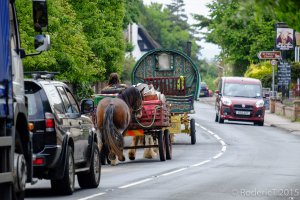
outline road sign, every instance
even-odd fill
[[[279,51],[260,51],[257,55],[259,59],[281,59],[281,52]]]
[[[289,84],[291,80],[291,65],[290,67],[289,63],[281,63],[278,65],[277,80],[277,84],[282,86],[286,86],[289,85]]]
[[[271,65],[274,66],[277,64],[277,61],[273,59],[271,61]]]

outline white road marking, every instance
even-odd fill
[[[206,160],[204,161],[203,161],[199,163],[198,163],[190,166],[193,167],[197,167],[205,164],[209,162],[211,162],[211,160]]]
[[[223,154],[224,153],[220,153],[216,155],[212,158],[215,159],[216,159],[222,156]]]
[[[138,185],[152,180],[163,176],[167,176],[178,173],[182,171],[189,169],[187,168],[197,167],[201,166],[212,161],[213,160],[220,158],[224,153],[226,151],[227,147],[226,143],[216,134],[204,127],[197,123],[194,124],[199,127],[205,131],[209,133],[221,144],[222,148],[220,152],[210,159],[203,161],[199,163],[194,164],[184,168],[182,168],[159,175],[154,177],[148,178],[135,182],[125,185],[118,187],[119,189],[123,189]],[[98,194],[93,195],[77,200],[85,200],[98,196],[105,194],[106,193],[100,193]]]
[[[161,175],[161,176],[165,176],[169,175],[180,172],[181,171],[188,169],[186,168],[182,168],[180,169],[166,173]]]
[[[153,178],[148,178],[144,179],[140,181],[135,182],[133,183],[118,187],[120,189],[122,189],[130,187],[143,183],[153,180]]]
[[[91,195],[83,198],[77,199],[80,200],[85,200],[90,199],[95,197],[100,196],[106,193],[99,193],[97,194]]]

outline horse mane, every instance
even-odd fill
[[[121,92],[118,96],[118,98],[119,98],[125,101],[125,102],[128,106],[130,108],[134,110],[136,110],[140,108],[142,104],[142,97],[141,93],[136,87],[130,86]]]

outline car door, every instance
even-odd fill
[[[83,157],[85,147],[83,146],[86,146],[86,141],[82,140],[82,135],[83,133],[81,129],[81,122],[80,115],[78,107],[78,105],[76,109],[76,106],[72,105],[66,92],[65,88],[62,84],[61,86],[56,86],[57,89],[62,99],[64,107],[66,112],[65,117],[70,129],[69,128],[70,136],[74,142],[74,157],[75,163],[78,163],[84,161],[84,155]]]
[[[80,152],[83,160],[86,160],[87,158],[87,154],[89,142],[89,137],[90,137],[92,133],[91,131],[93,128],[94,127],[93,122],[90,118],[84,115],[81,115],[79,107],[77,102],[70,90],[67,88],[65,88],[68,98],[72,106],[73,112],[74,112],[78,114],[78,116],[76,119],[78,122],[81,134],[80,136],[80,140],[81,150]]]

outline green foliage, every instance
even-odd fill
[[[103,63],[105,70],[104,77],[108,77],[110,73],[114,72],[121,73],[124,61],[125,43],[123,35],[123,19],[125,14],[125,10],[124,1],[114,0],[109,1],[105,0],[89,0],[75,1],[69,0],[77,14],[77,20],[81,22],[83,26],[85,35],[93,52]],[[99,81],[103,76],[103,71],[97,74]]]
[[[267,15],[263,16],[260,21],[257,21],[253,13],[253,9],[251,5],[247,5],[247,9],[244,9],[243,16],[240,16],[240,11],[242,7],[239,0],[218,0],[208,5],[211,11],[209,18],[199,15],[194,16],[198,22],[196,25],[199,29],[208,28],[209,32],[205,33],[205,40],[216,44],[221,47],[222,50],[219,58],[225,63],[231,63],[233,75],[242,76],[247,69],[247,66],[252,62],[258,62],[257,53],[262,50],[272,50],[274,45],[274,37],[275,33],[274,26],[274,21]]]
[[[207,62],[206,60],[202,60],[200,61],[196,61],[196,66],[200,66],[199,69],[201,76],[201,81],[203,81],[207,83],[209,89],[214,91],[216,89],[216,85],[215,85],[214,81],[218,75],[216,63],[212,62]]]
[[[260,62],[262,63],[255,64],[251,64],[245,74],[245,77],[249,77],[258,79],[262,81],[263,88],[264,87],[266,87],[271,88],[272,80],[272,67],[270,63],[271,62]]]
[[[142,5],[142,0],[125,0],[125,11],[126,9],[125,15],[123,21],[123,29],[126,29],[129,24],[129,23],[133,23],[133,22],[137,23],[140,15],[140,8]]]
[[[244,3],[249,4],[251,4],[255,6],[256,15],[258,19],[266,13],[267,13],[272,16],[272,18],[277,20],[277,22],[286,22],[288,26],[300,32],[300,14],[299,9],[300,11],[300,5],[299,0],[263,0],[265,1],[257,0],[249,0],[244,2]]]
[[[123,35],[123,22],[125,14],[125,5],[128,10],[127,14],[128,20],[136,21],[137,4],[141,0],[126,0],[120,1],[114,0],[110,1],[102,0],[84,0],[80,1],[62,0],[47,0],[48,7],[49,29],[48,33],[51,38],[51,47],[50,51],[42,53],[41,55],[33,57],[26,57],[24,60],[25,71],[35,71],[39,70],[56,71],[60,72],[57,78],[76,85],[77,93],[88,94],[89,91],[88,85],[94,82],[103,80],[106,76],[112,72],[122,72],[125,52],[125,43]],[[28,53],[36,51],[33,48],[33,41],[36,34],[33,29],[32,14],[32,6],[31,1],[21,1],[17,0],[16,2],[20,26],[20,30],[22,46]]]
[[[300,78],[300,62],[296,62],[298,63],[292,63],[291,66],[291,82],[295,84],[297,83],[297,79]]]
[[[83,28],[80,23],[76,19],[76,14],[68,3],[62,0],[52,0],[48,1],[49,23],[49,33],[52,41],[51,50],[40,55],[41,56],[27,57],[24,60],[25,71],[38,71],[43,70],[60,72],[59,79],[67,80],[72,83],[78,82],[82,82],[86,80],[93,80],[93,74],[94,74],[103,70],[97,67],[100,63],[93,53],[88,45],[87,40],[83,32]],[[32,14],[31,7],[31,2],[21,1],[17,1],[17,5],[21,36],[23,48],[32,52],[33,51],[32,46],[33,37],[36,33],[33,32]]]
[[[192,41],[192,58],[196,60],[200,47],[196,43],[196,39],[189,31],[189,26],[186,20],[184,19],[182,11],[184,4],[178,4],[178,7],[172,4],[168,6],[171,8],[163,8],[162,4],[156,3],[152,3],[151,5],[142,7],[143,15],[141,15],[139,21],[147,30],[152,37],[156,41],[164,48],[177,49],[175,50],[185,51],[187,41]],[[172,8],[172,10],[169,9]]]
[[[121,75],[121,80],[124,82],[131,82],[131,73],[136,62],[134,58],[130,56],[129,56],[125,58],[125,61],[123,69],[124,69]]]

